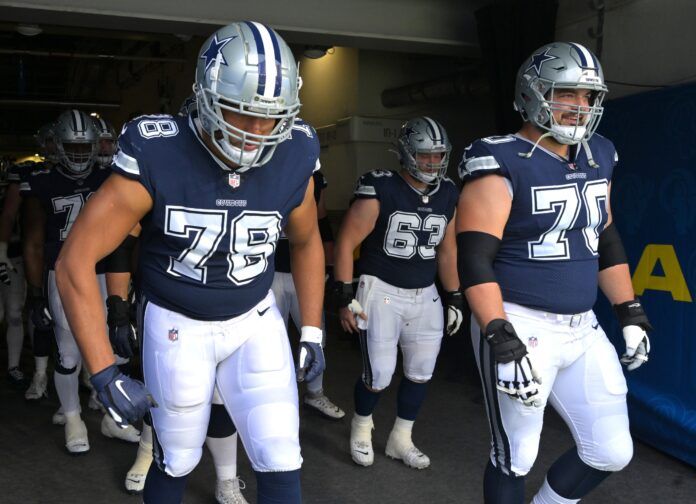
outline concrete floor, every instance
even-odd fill
[[[385,442],[395,415],[396,386],[392,386],[381,399],[375,414],[374,445],[377,459],[371,468],[361,468],[352,463],[347,448],[352,410],[352,388],[360,369],[360,354],[353,342],[345,337],[330,337],[325,389],[329,396],[349,413],[342,421],[329,421],[303,409],[300,435],[304,460],[302,475],[304,500],[308,503],[355,504],[386,503],[482,503],[481,478],[488,454],[489,438],[487,423],[477,386],[465,377],[471,371],[452,364],[451,358],[466,348],[462,341],[446,342],[434,380],[414,431],[414,441],[432,459],[432,467],[422,471],[412,470],[384,455]],[[126,494],[122,483],[135,455],[136,446],[104,438],[99,431],[101,414],[86,409],[87,396],[83,395],[84,415],[90,434],[91,451],[86,456],[70,457],[64,449],[63,428],[51,425],[51,416],[58,406],[55,390],[51,390],[49,398],[38,402],[25,402],[22,393],[10,388],[3,375],[0,380],[0,504],[78,503],[140,503],[139,497]],[[696,503],[696,470],[637,441],[635,457],[624,471],[611,477],[584,501],[588,503],[681,503]],[[560,419],[549,410],[536,466],[528,477],[528,497],[532,496],[542,481],[546,470],[556,457],[573,445],[570,434]],[[190,477],[185,500],[187,504],[214,503],[215,473],[208,453]],[[238,472],[247,485],[244,494],[251,503],[255,502],[255,483],[252,471],[240,447]],[[33,369],[29,355],[23,360],[25,370]],[[0,352],[0,358],[5,359],[4,348]]]

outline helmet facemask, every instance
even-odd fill
[[[402,148],[402,163],[410,175],[414,177],[415,179],[430,185],[436,185],[445,175],[447,170],[451,148],[443,146],[430,149],[416,149]],[[433,162],[432,160],[433,154],[439,154],[439,161]],[[418,157],[425,157],[430,159],[430,161],[424,161]]]
[[[64,167],[68,169],[73,175],[81,176],[86,174],[90,168],[94,160],[97,153],[97,147],[95,143],[77,141],[73,142],[59,142],[57,144],[60,160]]]
[[[213,143],[224,157],[241,168],[246,169],[262,165],[269,161],[278,145],[289,138],[293,124],[300,108],[300,104],[298,100],[292,109],[280,109],[267,105],[251,106],[240,101],[224,97],[210,89],[203,89],[196,86],[197,108],[202,127],[209,135]],[[269,134],[257,134],[246,131],[227,121],[224,115],[224,111],[229,111],[242,115],[275,120],[275,125]]]
[[[109,167],[112,163],[114,155],[117,149],[117,142],[112,138],[100,138],[98,141],[97,155],[96,158],[98,164],[102,167]]]

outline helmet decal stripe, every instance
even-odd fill
[[[586,48],[579,44],[573,43],[569,44],[576,50],[579,55],[581,62],[581,66],[586,68],[595,69],[597,68],[594,57]]]
[[[265,76],[263,92],[261,94],[266,98],[272,98],[274,95],[278,73],[278,69],[277,58],[271,32],[267,27],[260,23],[254,22],[260,36],[264,55],[264,72]]]
[[[275,97],[280,96],[282,75],[281,68],[282,68],[281,53],[276,33],[271,28],[267,28],[270,34],[274,52],[275,58],[276,75],[275,78],[275,86],[273,96]]]
[[[424,115],[424,119],[425,119],[428,126],[428,129],[432,137],[434,142],[438,143],[442,141],[442,136],[438,124],[430,118]]]
[[[265,96],[266,80],[267,77],[266,72],[266,56],[264,44],[261,35],[257,26],[258,23],[246,21],[245,22],[250,29],[254,38],[258,56],[258,70],[259,78],[257,88],[257,94]]]
[[[73,127],[73,131],[79,131],[79,125],[78,127],[79,121],[79,112],[74,109],[70,112],[72,112],[71,116]]]

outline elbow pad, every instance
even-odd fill
[[[599,271],[612,266],[629,263],[619,234],[613,222],[601,232],[599,236],[598,248],[599,260]]]
[[[133,250],[137,241],[137,238],[129,234],[124,240],[106,259],[106,271],[110,273],[129,273],[131,270],[131,259]]]
[[[460,283],[462,291],[472,286],[485,283],[497,282],[493,267],[494,261],[500,247],[501,240],[490,234],[482,232],[472,231],[461,232],[457,236],[457,261]]]

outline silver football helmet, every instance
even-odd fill
[[[55,139],[54,124],[52,123],[47,123],[40,127],[34,137],[39,149],[39,152],[44,159],[54,164],[59,162],[59,158]]]
[[[111,124],[102,118],[96,117],[93,118],[94,126],[97,131],[97,154],[96,159],[98,164],[103,167],[108,167],[111,165],[113,157],[117,149],[117,136],[115,130]]]
[[[200,50],[193,89],[197,99],[197,108],[202,129],[207,132],[224,157],[240,167],[241,171],[264,164],[271,158],[277,145],[289,138],[292,126],[300,108],[299,93],[301,81],[293,54],[284,40],[273,30],[260,23],[247,21],[234,23],[219,29],[208,38]],[[264,135],[245,131],[228,121],[223,114],[227,111],[254,117],[275,119],[276,123],[270,134]]]
[[[545,131],[557,141],[563,144],[574,145],[588,140],[596,129],[603,112],[602,102],[608,90],[605,84],[602,68],[596,56],[584,46],[576,43],[555,42],[546,45],[537,50],[523,63],[518,72],[516,82],[514,108],[519,111],[524,121],[528,121]],[[553,100],[558,89],[587,89],[593,93],[588,107],[572,106]],[[553,116],[554,111],[572,112],[576,115],[575,125],[558,124]]]
[[[56,119],[54,130],[60,165],[67,170],[66,175],[80,178],[89,174],[97,153],[97,140],[98,134],[91,117],[80,110],[73,109],[64,112]]]
[[[430,184],[437,184],[445,176],[452,147],[444,127],[438,122],[425,116],[408,120],[402,127],[397,142],[399,161],[409,174],[418,180]],[[419,154],[427,156],[427,160],[418,160]]]

